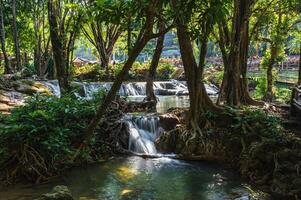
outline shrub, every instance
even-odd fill
[[[0,115],[0,168],[9,168],[7,176],[11,178],[18,175],[26,175],[28,179],[36,180],[40,176],[46,176],[46,174],[56,171],[60,168],[66,167],[82,141],[84,136],[83,131],[95,113],[96,105],[102,95],[98,95],[98,98],[90,102],[83,100],[77,99],[72,96],[66,96],[59,98],[52,96],[35,96],[29,100],[24,106],[13,109],[11,115],[6,116]],[[82,152],[80,156],[83,160],[90,160],[88,152]]]
[[[73,76],[82,79],[90,79],[95,80],[99,79],[104,71],[105,70],[102,70],[100,65],[99,64],[95,64],[91,65],[92,64],[86,64],[88,65],[80,66],[75,66],[71,69],[73,69]]]
[[[170,79],[172,74],[173,74],[176,69],[176,67],[172,64],[168,63],[160,62],[157,69],[157,79],[163,80]]]
[[[147,75],[150,66],[150,62],[141,63],[139,62],[135,62],[129,72],[128,79],[133,79],[138,80],[142,79],[144,80]],[[175,70],[175,66],[173,64],[165,62],[160,62],[157,68],[157,79],[162,80],[170,79],[172,74]],[[125,63],[118,63],[114,65],[110,65],[110,71],[113,75],[115,78],[121,70],[124,64]]]
[[[229,127],[230,132],[236,133],[240,135],[250,136],[251,135],[257,135],[261,137],[272,139],[281,142],[286,142],[284,131],[281,125],[281,119],[278,117],[268,113],[261,109],[255,109],[251,107],[245,107],[240,114],[230,109],[225,112],[234,119],[230,125],[229,123]]]

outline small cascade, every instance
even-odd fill
[[[184,81],[170,80],[172,81],[156,81],[153,86],[155,94],[164,96],[173,95],[177,95],[179,96],[184,95],[188,95],[188,90],[186,82]],[[84,94],[76,94],[77,96],[82,97],[89,99],[93,98],[93,94],[101,89],[107,91],[109,91],[112,85],[112,82],[93,82],[89,83],[83,82],[72,82],[72,84],[81,86]],[[128,83],[123,83],[120,89],[119,94],[122,96],[133,96],[131,97],[140,96],[146,96],[146,82],[130,82]],[[60,90],[59,86],[58,81],[40,81],[51,90],[55,96],[60,96]],[[219,90],[216,86],[204,84],[209,95],[214,95],[218,94]]]
[[[141,153],[151,155],[157,154],[157,151],[155,145],[155,141],[163,130],[159,125],[159,117],[153,116],[126,116],[125,120],[129,127],[129,144],[128,146],[130,151],[132,151],[136,153]]]
[[[50,89],[53,94],[58,97],[60,97],[61,94],[59,85],[58,81],[54,80],[50,81],[41,81],[42,85],[43,84]]]

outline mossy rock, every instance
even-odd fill
[[[52,95],[51,91],[44,85],[42,83],[33,81],[31,80],[21,80],[13,82],[13,88],[17,91],[21,93],[27,94],[30,95],[37,94],[37,93],[41,94]]]

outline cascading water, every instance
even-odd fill
[[[154,90],[156,95],[184,95],[188,95],[188,91],[187,87],[186,82],[174,80],[169,81],[162,81],[154,82]],[[111,82],[94,82],[90,83],[82,82],[73,82],[73,84],[80,85],[84,94],[84,96],[77,94],[79,96],[89,99],[93,98],[93,94],[101,89],[108,91],[111,88],[112,84]],[[123,96],[146,96],[146,82],[131,82],[129,83],[123,83],[120,89],[119,94]],[[51,90],[55,96],[60,96],[60,90],[59,85],[57,81],[40,81]],[[208,95],[216,95],[219,89],[212,85],[205,85]]]
[[[50,89],[53,94],[54,95],[58,97],[60,97],[61,93],[60,94],[60,89],[58,81],[52,80],[54,81],[41,81],[42,85],[43,84]]]
[[[159,125],[159,117],[153,116],[127,116],[126,115],[125,120],[128,125],[129,129],[129,144],[128,146],[130,151],[132,151],[136,153],[141,153],[151,155],[157,154],[157,151],[154,143],[155,141],[163,130]]]

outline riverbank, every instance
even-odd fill
[[[227,164],[238,170],[242,176],[246,178],[253,184],[259,187],[263,190],[281,199],[298,199],[301,195],[301,179],[299,169],[301,165],[301,138],[284,129],[281,125],[281,120],[271,113],[253,108],[242,111],[227,111],[223,117],[218,116],[211,119],[214,128],[208,128],[203,130],[203,134],[200,138],[192,140],[190,134],[184,126],[178,128],[162,135],[157,141],[157,145],[160,150],[167,153],[172,152],[181,155],[182,159],[195,160],[208,160]],[[178,115],[183,114],[178,111]]]

